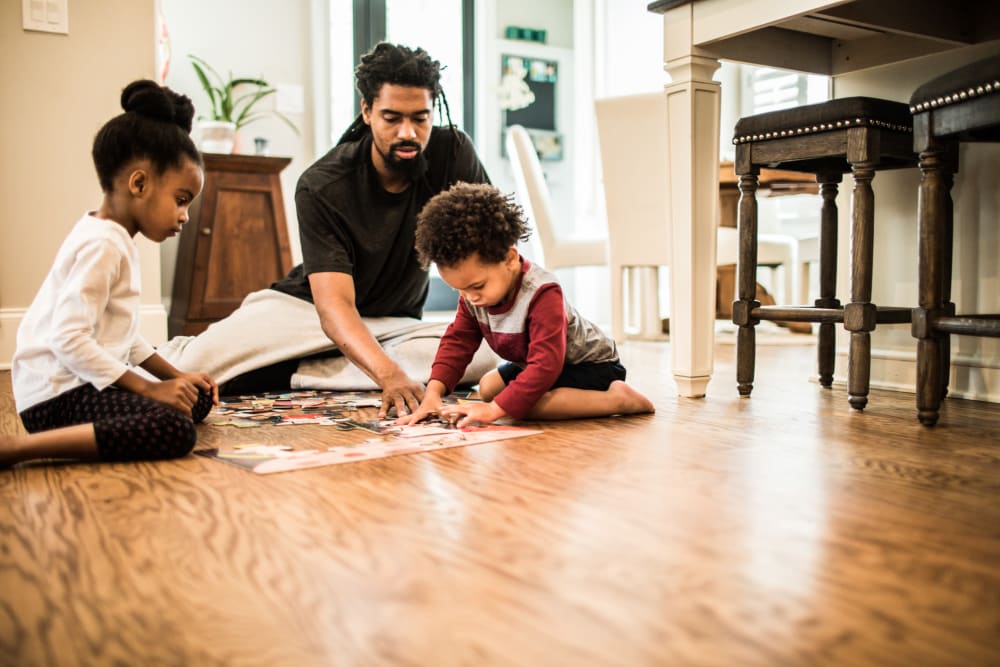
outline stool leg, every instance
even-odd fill
[[[758,171],[755,167],[750,173],[740,175],[739,182],[740,196],[738,214],[739,241],[738,270],[738,298],[733,307],[733,323],[739,326],[737,338],[737,371],[738,391],[741,396],[749,396],[752,390],[755,371],[755,325],[757,321],[752,316],[753,309],[761,305],[756,299],[757,243],[757,210],[756,193],[758,186]]]
[[[946,168],[942,170],[942,185],[947,195],[944,202],[946,207],[940,241],[941,259],[941,298],[942,314],[949,316],[954,316],[956,312],[955,305],[951,300],[951,286],[953,251],[953,200],[950,194],[953,184],[953,173],[950,168]],[[947,395],[950,376],[950,334],[938,332],[941,339],[940,349],[941,359],[941,402]]]
[[[924,426],[933,426],[939,418],[939,409],[946,381],[941,376],[948,374],[948,366],[944,366],[945,353],[942,349],[948,342],[948,336],[934,332],[933,319],[945,311],[945,285],[950,283],[950,274],[944,275],[945,267],[951,264],[945,258],[945,248],[950,249],[951,243],[947,237],[952,229],[948,219],[952,212],[950,186],[952,182],[950,164],[940,147],[932,146],[920,152],[921,179],[918,203],[919,264],[918,269],[918,307],[914,313],[912,329],[917,340],[917,398],[918,418]]]
[[[851,302],[845,307],[844,320],[845,327],[850,333],[850,344],[848,360],[848,387],[849,403],[854,409],[863,410],[868,400],[870,372],[870,332],[875,328],[876,310],[871,301],[872,287],[874,220],[874,198],[871,183],[874,176],[874,162],[865,161],[852,164],[854,187],[852,197],[851,278],[850,282]]]
[[[822,202],[820,240],[820,276],[819,297],[815,302],[815,306],[821,308],[840,308],[840,302],[836,297],[837,251],[838,237],[838,211],[836,203],[838,184],[842,178],[840,173],[817,175]],[[818,342],[818,372],[820,385],[828,389],[832,386],[835,364],[835,328],[833,323],[821,323],[819,327]]]

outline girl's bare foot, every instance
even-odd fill
[[[0,435],[0,468],[8,467],[20,461],[18,443],[18,437],[9,435]]]
[[[642,394],[623,381],[614,381],[607,390],[610,397],[612,397],[616,413],[621,414],[632,414],[651,413],[655,412],[655,408],[651,401]]]

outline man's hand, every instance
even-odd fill
[[[379,381],[382,390],[381,403],[379,410],[379,419],[385,419],[390,408],[395,406],[397,417],[403,417],[418,409],[424,396],[425,386],[421,383],[413,380],[401,370]]]
[[[385,418],[390,408],[396,407],[398,417],[406,415],[418,407],[423,397],[424,387],[422,383],[412,380],[385,352],[367,327],[356,307],[354,283],[351,275],[337,272],[321,272],[309,274],[310,287],[323,330],[344,356],[382,388],[382,402],[378,418]]]

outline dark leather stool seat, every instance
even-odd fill
[[[975,314],[957,315],[955,305],[951,300],[952,251],[953,243],[953,213],[951,190],[958,164],[959,143],[968,142],[1000,142],[1000,56],[993,56],[970,64],[929,81],[914,92],[909,102],[914,124],[914,148],[919,154],[921,177],[918,207],[919,248],[918,269],[918,306],[913,312],[912,332],[917,341],[917,400],[918,418],[924,425],[931,426],[937,422],[941,403],[947,392],[950,369],[950,334],[1000,337],[1000,314]]]
[[[877,306],[871,302],[874,224],[874,199],[871,183],[877,170],[916,166],[916,157],[912,149],[912,116],[904,103],[865,97],[854,97],[745,117],[737,122],[734,139],[736,146],[735,168],[741,194],[738,214],[739,248],[738,298],[733,307],[733,322],[739,326],[737,346],[737,378],[740,395],[748,396],[752,392],[755,361],[755,326],[760,320],[819,323],[818,372],[821,386],[831,387],[835,357],[834,325],[842,322],[851,335],[848,364],[848,389],[850,406],[861,411],[867,404],[870,373],[870,333],[878,324],[911,322],[911,308]],[[757,201],[758,174],[762,167],[815,174],[822,199],[820,230],[820,296],[812,306],[763,306],[756,299],[757,243]],[[852,173],[854,182],[852,216],[850,302],[842,307],[836,295],[837,245],[837,189],[844,173]]]

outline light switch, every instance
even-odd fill
[[[46,0],[46,22],[50,24],[60,24],[66,8],[65,5],[69,0]]]
[[[22,0],[22,25],[24,30],[68,34],[68,0]]]

